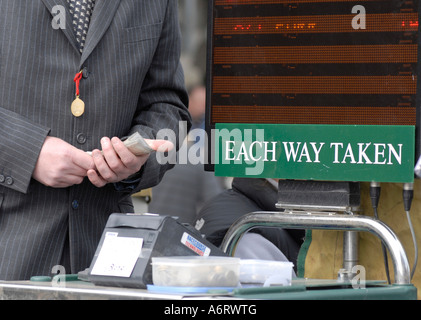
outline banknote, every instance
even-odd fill
[[[130,136],[124,141],[123,142],[124,144],[134,155],[138,156],[151,153],[153,151],[154,151],[145,140],[138,132],[137,132]]]
[[[138,156],[148,154],[154,151],[149,145],[143,137],[137,132],[136,132],[123,141],[123,143],[134,155]],[[92,155],[92,152],[87,152],[88,154]]]

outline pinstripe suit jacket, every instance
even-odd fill
[[[183,73],[179,62],[180,40],[176,0],[97,0],[83,54],[78,53],[70,15],[66,12],[65,29],[52,28],[55,6],[60,5],[67,9],[66,0],[0,0],[0,64],[1,68],[0,87],[0,280],[27,279],[33,275],[48,275],[54,265],[59,264],[67,231],[69,236],[72,269],[66,273],[83,271],[90,263],[109,214],[131,210],[129,192],[157,185],[170,165],[159,165],[152,155],[140,174],[140,178],[129,188],[119,190],[112,184],[98,190],[86,178],[84,184],[64,189],[47,188],[31,178],[40,150],[47,135],[57,137],[85,151],[100,147],[100,137],[123,137],[138,130],[145,137],[153,138],[159,129],[166,128],[178,133],[179,121],[189,121]],[[72,116],[70,106],[75,96],[74,75],[84,68],[85,76],[81,83],[81,98],[86,102],[86,112],[80,119]]]

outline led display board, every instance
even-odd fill
[[[226,176],[232,168],[241,164],[250,166],[253,159],[258,159],[259,148],[266,140],[231,143],[234,124],[238,124],[243,141],[249,124],[256,130],[267,130],[276,143],[274,147],[279,169],[257,175],[278,178],[304,178],[326,180],[348,180],[357,173],[358,180],[407,181],[413,174],[413,163],[419,152],[419,123],[418,67],[419,0],[413,0],[295,0],[212,0],[209,7],[208,70],[208,89],[206,123],[207,132],[214,137],[209,150],[209,167]],[[324,143],[322,151],[331,154],[322,165],[328,167],[338,160],[339,164],[354,165],[349,174],[340,175],[340,166],[328,174],[302,176],[281,170],[286,164],[286,155],[292,151],[302,156],[301,163],[296,163],[293,171],[301,172],[300,168],[317,171],[321,169],[310,158],[311,149],[303,149],[304,144],[310,148],[311,143]],[[378,164],[390,163],[388,158],[391,148],[396,152],[398,169],[385,164],[383,177],[370,175],[370,165],[376,172]],[[333,136],[329,141],[312,141],[311,136],[301,137],[304,128]],[[384,136],[400,135],[393,142],[379,136],[378,132],[388,132]],[[403,178],[387,178],[388,172],[396,169]],[[337,126],[344,126],[344,136],[337,136]],[[288,130],[288,141],[283,141],[284,134],[272,134]],[[221,137],[218,133],[231,129],[227,137]],[[359,162],[360,157],[367,157],[366,166]],[[360,139],[353,140],[354,133]]]

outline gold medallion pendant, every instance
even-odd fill
[[[75,100],[73,102],[71,106],[71,110],[72,114],[76,117],[79,117],[83,115],[85,111],[85,103],[77,96]]]

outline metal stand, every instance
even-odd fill
[[[241,218],[231,226],[224,239],[221,248],[225,252],[233,256],[236,245],[243,234],[256,227],[271,227],[295,229],[319,229],[344,231],[343,258],[343,268],[339,272],[339,278],[346,280],[353,276],[352,270],[358,263],[358,232],[369,232],[379,237],[389,251],[393,262],[395,275],[395,284],[405,285],[410,283],[410,266],[404,248],[395,234],[386,224],[374,218],[353,214],[360,205],[360,190],[359,183],[344,182],[301,181],[287,180],[279,181],[277,207],[285,212],[257,212],[251,213]]]
[[[230,227],[221,245],[222,250],[230,255],[234,254],[235,248],[242,235],[254,228],[261,227],[270,227],[296,229],[320,229],[345,231],[344,252],[344,267],[348,268],[357,263],[356,238],[356,232],[369,232],[381,239],[390,253],[394,268],[394,278],[395,284],[404,285],[410,284],[410,266],[406,254],[402,245],[396,235],[387,225],[382,222],[370,217],[358,215],[340,214],[331,212],[327,213],[289,210],[285,212],[256,212],[248,214],[241,218]]]
[[[352,279],[355,275],[355,272],[353,272],[355,266],[359,265],[358,252],[358,232],[354,231],[345,231],[343,237],[343,269],[339,270],[338,274],[339,278],[344,280],[344,281]]]
[[[347,215],[353,215],[353,212],[357,211],[360,206],[360,184],[357,182],[342,182],[320,181],[286,180],[280,180],[278,187],[278,202],[275,206],[282,210],[301,213],[306,211],[309,212],[323,212],[327,214],[339,213]],[[343,268],[339,271],[338,275],[340,279],[347,280],[352,279],[355,275],[354,267],[358,264],[358,233],[354,231],[345,231],[343,241]]]

